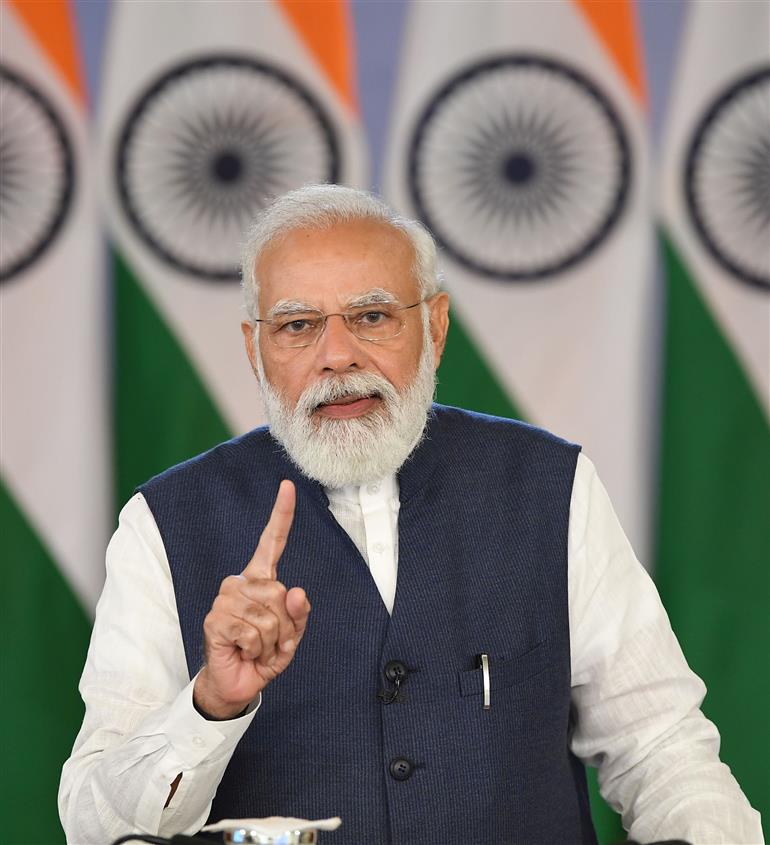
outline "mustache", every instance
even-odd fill
[[[352,373],[344,375],[329,376],[307,388],[301,395],[296,406],[296,412],[308,415],[312,414],[319,406],[352,397],[360,398],[374,396],[380,397],[386,401],[393,401],[398,399],[398,393],[392,384],[382,376],[374,373]]]

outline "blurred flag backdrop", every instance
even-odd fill
[[[385,196],[408,214],[420,217],[439,239],[455,318],[439,389],[442,401],[516,414],[583,444],[602,471],[622,520],[639,552],[646,546],[651,411],[646,340],[650,333],[653,243],[644,88],[633,6],[623,1],[598,7],[570,0],[549,3],[547,16],[537,3],[421,3],[410,6],[384,185]]]
[[[340,1],[321,5],[293,2],[231,4],[225,13],[218,3],[141,3],[119,0],[113,4],[101,105],[100,148],[101,177],[113,248],[116,303],[115,435],[118,500],[124,502],[138,483],[165,468],[261,421],[261,409],[238,327],[241,313],[238,258],[243,231],[267,198],[308,182],[334,181],[366,186],[365,158],[354,90],[352,34],[347,6]]]
[[[0,0],[3,36],[0,46],[0,301],[2,325],[2,413],[0,519],[4,545],[2,611],[13,636],[2,640],[5,766],[2,793],[17,811],[7,831],[12,843],[63,841],[54,810],[58,774],[82,716],[74,687],[85,655],[90,614],[99,590],[106,534],[136,483],[260,421],[263,415],[241,343],[237,256],[243,228],[269,196],[307,182],[332,181],[380,189],[396,207],[423,220],[441,243],[454,318],[438,389],[441,401],[527,419],[583,443],[603,478],[640,558],[653,569],[687,655],[711,688],[704,707],[724,732],[723,755],[760,811],[770,814],[767,650],[770,646],[770,432],[768,426],[770,299],[770,55],[766,4],[750,2],[657,4],[617,1],[368,3],[363,0],[164,3]],[[597,803],[596,816],[604,843],[623,840],[616,821]],[[82,68],[99,103],[89,110]]]
[[[59,766],[69,752],[82,711],[77,688],[90,630],[89,618],[101,588],[104,546],[113,514],[108,469],[105,381],[107,300],[100,259],[100,239],[88,145],[88,111],[75,28],[69,6],[3,2],[0,9],[2,37],[0,59],[0,393],[3,408],[0,432],[0,530],[3,552],[0,610],[4,630],[0,650],[3,691],[1,708],[3,765],[0,780],[5,842],[24,842],[29,829],[39,829],[42,843],[58,833],[56,798]]]
[[[770,6],[766,3],[700,3],[692,9],[684,32],[676,81],[670,102],[662,171],[661,209],[667,288],[660,508],[656,579],[685,653],[710,690],[703,708],[723,732],[722,754],[763,814],[766,832],[770,819],[770,576],[770,297]]]

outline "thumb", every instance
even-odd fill
[[[305,592],[302,588],[296,587],[288,591],[285,602],[286,610],[289,615],[292,619],[299,634],[303,633],[311,608],[311,606]]]

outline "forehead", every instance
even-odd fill
[[[404,233],[378,221],[365,220],[338,224],[322,229],[297,229],[286,234],[264,251],[256,265],[256,273],[260,288],[260,310],[263,314],[278,300],[298,300],[325,310],[343,307],[358,295],[377,287],[389,292],[401,301],[415,301],[419,298],[418,285],[413,272],[414,251],[410,241]]]

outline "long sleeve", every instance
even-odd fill
[[[579,457],[570,511],[569,554],[570,635],[575,723],[571,749],[588,764],[598,767],[602,794],[621,813],[631,836],[641,842],[680,837],[694,843],[761,843],[761,825],[726,766],[718,760],[719,734],[699,710],[706,689],[686,664],[652,582],[634,556],[589,459]],[[87,715],[61,779],[60,812],[70,844],[103,843],[131,830],[162,833],[193,832],[202,826],[227,763],[254,714],[227,722],[207,722],[192,708],[192,685],[186,665],[167,558],[155,522],[141,495],[127,503],[108,552],[106,588],[98,607],[91,647],[80,685]],[[170,784],[180,772],[184,775],[169,807],[164,810]]]
[[[70,845],[103,844],[125,833],[136,831],[166,834],[196,831],[205,823],[214,794],[235,747],[253,718],[254,707],[245,716],[225,722],[206,721],[192,706],[192,681],[186,664],[173,589],[166,554],[151,512],[141,495],[135,495],[124,507],[117,530],[108,548],[106,584],[97,608],[89,653],[79,688],[87,710],[71,756],[63,768],[59,797],[59,811]],[[164,809],[172,781],[182,772],[182,780],[168,808]]]
[[[689,669],[652,581],[635,557],[615,515],[606,492],[588,458],[580,457],[571,504],[569,551],[569,590],[572,661],[572,697],[576,716],[571,750],[589,765],[598,767],[600,789],[607,802],[620,813],[631,838],[642,842],[679,838],[694,843],[759,843],[763,841],[759,815],[749,805],[727,766],[719,761],[720,734],[699,709],[706,692],[703,682]]]

